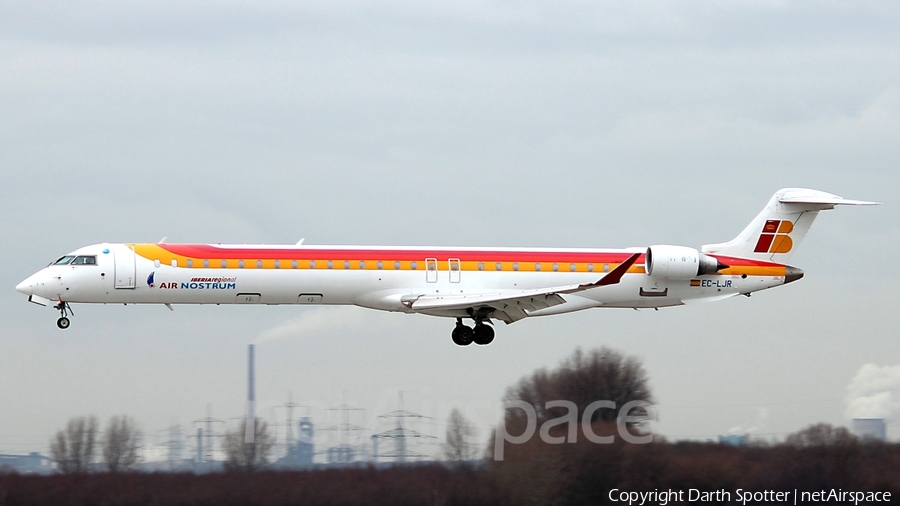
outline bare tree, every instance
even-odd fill
[[[529,403],[535,408],[538,424],[567,414],[567,409],[560,407],[545,409],[547,401],[564,400],[574,402],[577,408],[577,415],[580,422],[586,408],[596,400],[614,401],[616,409],[597,409],[592,413],[591,421],[615,421],[620,408],[630,401],[653,402],[646,373],[639,359],[627,356],[613,349],[603,347],[586,352],[579,348],[556,369],[551,371],[542,369],[521,380],[518,385],[508,390],[506,396],[507,400],[521,400]],[[507,410],[507,420],[511,421],[523,416],[521,410]],[[645,409],[639,408],[630,411],[630,416],[649,416]],[[635,421],[628,425],[636,425]]]
[[[98,423],[96,416],[73,418],[69,420],[65,429],[58,431],[50,443],[50,451],[59,471],[66,474],[74,474],[87,473],[89,464],[94,457]]]
[[[859,442],[858,438],[845,427],[835,427],[829,424],[820,423],[812,425],[795,433],[789,435],[786,439],[786,444],[792,446],[809,448],[810,447],[846,446],[855,444]]]
[[[103,445],[102,456],[107,467],[110,472],[128,471],[134,468],[138,461],[138,450],[141,444],[142,435],[131,418],[126,416],[113,416],[109,421],[103,433]]]
[[[479,453],[478,445],[470,441],[477,436],[478,432],[475,427],[458,409],[454,408],[448,416],[448,423],[446,433],[446,440],[443,446],[444,453],[448,459],[458,465],[462,465],[476,458]]]
[[[242,471],[253,472],[268,464],[268,459],[274,445],[273,439],[268,429],[267,423],[257,418],[255,422],[252,440],[247,437],[247,420],[243,420],[237,431],[226,430],[224,441],[224,449],[226,453],[226,460],[224,467],[226,471]]]

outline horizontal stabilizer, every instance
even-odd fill
[[[873,205],[880,205],[883,203],[877,202],[846,199],[835,195],[821,196],[786,196],[779,199],[779,203],[788,204],[825,205],[831,206],[840,205],[862,205],[866,206]]]

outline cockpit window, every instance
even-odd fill
[[[66,255],[68,256],[63,256],[53,263],[55,265],[65,265],[70,263],[75,257],[76,256]]]
[[[96,265],[96,256],[78,256],[72,261],[72,265]]]

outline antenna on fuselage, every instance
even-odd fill
[[[166,242],[167,238],[167,236],[164,236],[159,242],[158,240],[158,244],[164,244]]]
[[[296,244],[296,246],[301,246],[305,240],[305,238],[301,238]]]

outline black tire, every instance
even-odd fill
[[[472,328],[464,325],[457,325],[454,329],[452,333],[452,338],[453,342],[459,346],[467,346],[473,342],[474,333]]]
[[[67,317],[62,317],[58,319],[57,324],[58,328],[63,329],[67,329],[70,325],[70,321]]]
[[[483,324],[479,324],[475,326],[473,333],[474,334],[473,339],[474,343],[478,345],[487,345],[491,343],[494,339],[495,333],[492,326]]]

